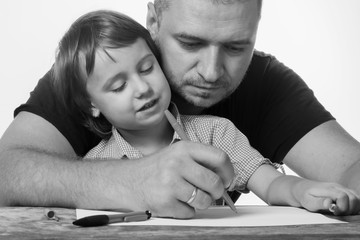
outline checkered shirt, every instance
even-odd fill
[[[230,120],[214,116],[204,115],[180,115],[175,105],[171,104],[171,113],[176,117],[178,123],[180,124],[191,141],[212,145],[221,149],[227,153],[233,165],[235,172],[235,178],[232,185],[229,190],[234,190],[246,192],[247,183],[252,174],[263,164],[272,164],[269,160],[263,157],[258,151],[251,147],[247,137],[238,130]],[[137,159],[143,157],[142,153],[127,142],[114,127],[111,138],[107,140],[103,140],[86,154],[85,158],[98,158],[105,159],[109,158],[128,159]],[[175,131],[172,142],[173,143],[181,139]]]

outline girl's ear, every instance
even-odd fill
[[[148,6],[147,17],[146,22],[146,26],[153,40],[155,41],[156,38],[158,33],[159,19],[156,13],[153,3],[149,2],[147,6]]]
[[[93,103],[91,103],[92,107],[91,108],[92,115],[95,119],[96,118],[100,116],[100,110],[99,109],[95,107]]]

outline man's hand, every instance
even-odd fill
[[[221,197],[226,186],[229,186],[234,176],[234,171],[231,163],[227,155],[222,151],[212,146],[196,143],[184,141],[180,141],[172,145],[158,153],[146,158],[135,160],[129,160],[126,162],[137,161],[136,165],[130,167],[135,168],[133,173],[129,173],[130,180],[127,184],[133,189],[133,193],[128,193],[133,199],[128,199],[131,209],[149,209],[156,216],[180,218],[189,218],[193,217],[195,213],[195,209],[206,209],[211,205],[212,201]],[[195,189],[197,189],[195,198],[188,204],[187,202],[191,197]]]

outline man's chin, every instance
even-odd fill
[[[177,104],[179,108],[183,110],[182,112],[184,113],[186,112],[187,114],[200,112],[204,109],[208,108],[214,105],[220,101],[221,99],[219,100],[211,98],[208,96],[203,96],[184,94],[179,95],[173,92],[172,96],[172,100]]]
[[[219,101],[213,99],[200,97],[188,97],[186,100],[188,104],[189,104],[197,108],[208,108],[214,105]]]

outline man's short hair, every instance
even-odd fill
[[[154,0],[154,4],[155,10],[159,19],[159,22],[161,22],[161,19],[162,13],[168,9],[169,9],[170,5],[172,0]],[[222,3],[220,4],[232,3],[235,1],[255,1],[253,0],[212,0],[213,3]],[[256,0],[258,1],[259,15],[260,17],[261,13],[262,5],[262,0]]]

